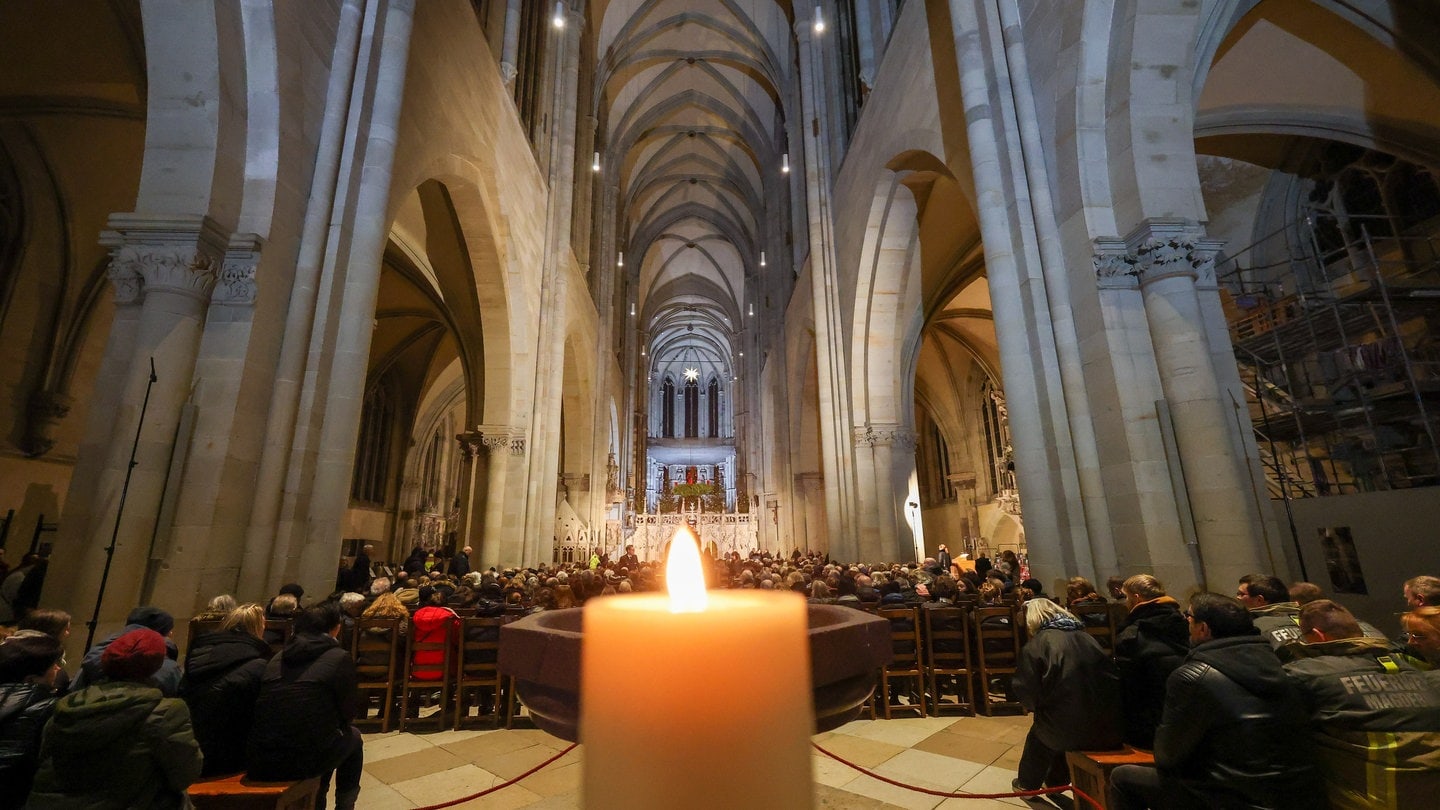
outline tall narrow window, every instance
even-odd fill
[[[356,457],[352,480],[352,499],[363,503],[383,505],[386,499],[391,453],[391,437],[395,414],[394,401],[383,383],[374,386],[365,396],[356,451]]]
[[[662,386],[660,409],[661,413],[661,436],[665,438],[672,438],[675,434],[674,406],[675,398],[675,388],[673,380],[667,377]]]
[[[698,384],[695,380],[687,380],[684,390],[684,403],[685,411],[684,434],[686,438],[698,438],[699,403],[698,399],[699,395]]]
[[[720,436],[719,428],[720,418],[720,391],[718,379],[713,377],[708,384],[708,438],[716,438]]]
[[[1005,456],[1005,439],[1003,435],[995,389],[990,381],[986,380],[981,389],[981,400],[980,404],[984,426],[985,444],[990,463],[987,467],[989,484],[991,493],[998,493],[1001,489],[1002,469],[1007,463]]]

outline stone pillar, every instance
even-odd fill
[[[1003,43],[997,42],[991,19],[981,19],[975,0],[950,0],[950,5],[980,227],[995,323],[1005,325],[996,332],[1015,451],[1016,475],[1024,505],[1026,535],[1037,578],[1044,580],[1093,567],[1079,476],[1061,381],[1061,364],[1049,306],[1049,296],[1040,259],[1028,243],[1035,238],[1033,213],[1022,210],[1019,199],[1026,182],[1012,172],[1021,137],[1016,120],[1005,116],[1011,106],[998,93],[993,77],[1004,69]]]
[[[1247,572],[1275,570],[1273,562],[1268,560],[1251,482],[1245,473],[1243,445],[1235,431],[1212,360],[1196,285],[1198,277],[1213,284],[1214,260],[1223,243],[1205,239],[1198,226],[1187,222],[1152,219],[1137,227],[1126,240],[1136,258],[1144,306],[1166,402],[1174,427],[1204,572],[1204,585],[1222,592]]]
[[[456,526],[451,527],[457,534],[456,547],[461,548],[468,543],[474,548],[483,550],[480,528],[483,524],[485,510],[482,503],[477,500],[477,494],[486,492],[487,487],[484,452],[483,435],[478,429],[455,435],[460,455],[459,478],[457,484],[457,496],[459,508]]]
[[[115,550],[99,621],[100,632],[117,626],[139,601],[149,562],[181,410],[191,394],[195,364],[205,313],[228,240],[212,220],[202,215],[164,215],[114,214],[102,239],[114,256],[109,271],[120,311],[137,304],[139,313],[128,336],[129,356],[121,358],[107,351],[107,361],[124,363],[125,370],[114,378],[119,393],[106,418],[113,421],[106,442],[94,445],[77,466],[56,551],[57,562],[46,583],[47,601],[70,608],[78,621],[88,619],[99,589],[133,447],[135,462],[115,539]],[[149,382],[153,359],[155,383]],[[72,509],[80,519],[69,521]]]
[[[553,78],[550,84],[551,112],[547,158],[540,163],[547,169],[550,200],[546,223],[546,249],[541,281],[540,323],[536,333],[533,415],[529,430],[529,459],[523,527],[517,537],[522,553],[505,561],[508,565],[529,565],[551,557],[555,509],[555,488],[559,472],[560,420],[569,276],[573,256],[570,239],[575,191],[574,167],[580,39],[585,17],[566,6],[566,27],[557,34]]]
[[[492,566],[518,565],[524,551],[525,511],[516,508],[516,502],[525,492],[524,484],[529,460],[526,434],[524,428],[491,428],[483,445],[490,454],[487,466],[488,473],[485,518],[480,558],[485,567]]]
[[[500,74],[507,89],[513,89],[517,75],[518,46],[520,29],[521,6],[522,0],[508,0],[504,20],[502,53],[499,65]]]
[[[827,528],[830,554],[839,560],[863,560],[857,524],[853,450],[850,432],[849,384],[842,327],[844,320],[840,304],[834,240],[834,220],[831,208],[831,166],[830,143],[824,132],[805,127],[804,167],[807,196],[809,257],[818,370],[819,414]],[[799,51],[801,98],[804,121],[826,118],[824,60],[812,38],[813,18],[797,20],[795,30]]]
[[[902,425],[892,424],[869,424],[854,428],[855,458],[859,514],[863,521],[860,533],[860,560],[906,560],[913,552],[912,534],[904,509],[915,467],[914,455],[916,443],[915,432]]]

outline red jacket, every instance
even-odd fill
[[[446,639],[446,628],[458,624],[459,618],[454,611],[446,607],[430,605],[419,609],[412,617],[414,643],[432,643],[441,642]],[[442,669],[444,658],[444,652],[440,650],[416,650],[413,655],[413,677],[420,680],[440,680],[443,674]]]

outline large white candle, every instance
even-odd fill
[[[620,807],[629,810],[808,808],[814,806],[809,743],[813,717],[806,602],[798,594],[757,591],[705,592],[696,538],[685,528],[672,541],[667,576],[671,594],[620,595],[593,600],[584,607],[580,736],[583,747],[584,806],[589,810]]]

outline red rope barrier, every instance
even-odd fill
[[[515,784],[558,760],[576,748],[578,744],[572,744],[559,753],[510,780],[498,784],[479,792],[443,803],[417,808],[417,810],[439,810],[480,798]]]
[[[979,799],[1028,798],[1069,791],[1098,810],[1102,810],[1102,806],[1092,797],[1072,785],[1044,788],[1028,791],[1017,791],[998,793],[975,793],[942,791],[907,784],[884,776],[848,760],[812,742],[812,747],[824,755],[865,775],[893,786],[944,798]],[[578,744],[572,744],[559,753],[510,780],[505,781],[479,792],[443,803],[421,807],[416,810],[440,810],[480,798],[515,784],[562,758],[576,748]]]
[[[959,792],[950,792],[914,786],[891,779],[845,759],[813,742],[811,746],[823,754],[861,773],[890,785],[939,797],[949,798],[974,799],[1027,798],[1068,791],[1072,792],[1097,810],[1103,810],[1102,805],[1090,796],[1072,785],[1044,788],[1028,791],[1017,791],[987,794]]]

